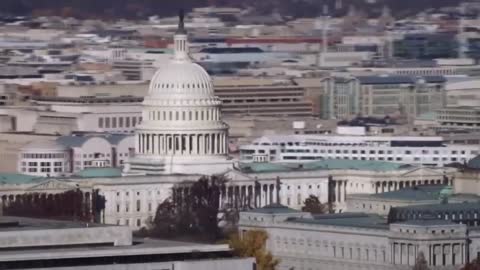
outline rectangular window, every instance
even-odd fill
[[[117,118],[116,117],[112,117],[112,128],[116,128],[117,126]]]
[[[110,128],[110,118],[106,117],[108,118],[105,118],[105,128]]]
[[[98,120],[98,124],[99,128],[103,128],[104,124],[104,119],[103,118],[99,118]]]
[[[29,161],[28,166],[36,166],[39,164],[36,162],[30,162]]]
[[[121,129],[123,126],[123,117],[119,117],[119,118],[118,122],[119,121],[118,125]]]
[[[129,204],[127,202],[126,206],[125,210],[126,208],[126,212],[129,212]]]
[[[130,126],[130,119],[131,118],[127,117],[125,119],[125,127],[129,128]]]
[[[141,204],[140,200],[137,200],[136,203],[136,208],[137,212],[140,212],[141,208]]]
[[[135,127],[137,123],[137,121],[136,117],[132,117],[132,127]]]
[[[117,213],[120,212],[120,204],[117,204],[116,209],[117,207]]]

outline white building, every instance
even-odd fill
[[[294,210],[278,204],[274,204],[266,207],[240,213],[239,230],[244,233],[249,230],[265,230],[269,237],[265,248],[275,257],[280,259],[279,270],[298,269],[314,269],[329,270],[368,269],[379,270],[392,269],[405,270],[412,269],[418,255],[422,252],[430,269],[459,269],[466,263],[476,258],[480,245],[480,235],[476,229],[470,229],[464,224],[456,224],[449,220],[421,219],[389,224],[386,219],[376,215],[357,213],[312,216],[311,214]]]
[[[126,173],[155,174],[188,174],[193,172],[206,175],[224,172],[233,165],[228,158],[228,127],[222,120],[220,108],[221,102],[214,94],[213,83],[207,72],[200,66],[192,61],[189,55],[187,35],[182,19],[174,38],[175,48],[173,59],[165,66],[159,69],[152,78],[148,93],[143,102],[142,123],[136,128],[135,157],[130,160]]]
[[[268,162],[293,163],[327,159],[374,160],[395,162],[407,164],[422,164],[428,166],[443,166],[450,163],[464,163],[479,154],[480,146],[476,145],[448,145],[444,143],[442,137],[426,136],[398,136],[390,137],[386,136],[318,135],[271,135],[255,139],[252,144],[240,146],[240,162]]]
[[[44,176],[58,177],[63,175],[66,173],[71,171],[71,158],[69,149],[64,145],[56,141],[50,140],[52,141],[35,141],[22,148],[19,157],[18,168],[18,172],[29,175],[36,176]]]
[[[65,176],[76,173],[89,168],[113,167],[122,168],[133,152],[134,142],[133,136],[117,134],[107,135],[79,135],[64,136],[60,137],[55,140],[33,142],[25,146],[20,150],[17,171],[23,174],[35,176],[50,177],[58,177]]]

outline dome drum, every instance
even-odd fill
[[[145,174],[214,174],[223,172],[232,167],[232,163],[228,157],[228,125],[222,121],[221,110],[221,100],[214,95],[213,83],[208,73],[199,65],[192,62],[188,53],[187,36],[186,31],[182,30],[174,36],[175,47],[174,56],[169,63],[158,70],[153,77],[149,86],[149,91],[143,102],[142,123],[136,127],[135,144],[135,156],[130,161],[126,168],[126,172]]]

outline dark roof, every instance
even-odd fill
[[[465,202],[461,203],[446,203],[442,204],[440,203],[436,204],[418,205],[398,207],[395,207],[395,209],[403,212],[408,211],[413,211],[428,212],[432,213],[433,212],[438,213],[436,212],[455,211],[470,211],[475,210],[480,211],[480,202]]]
[[[361,84],[413,84],[420,79],[424,79],[428,83],[442,83],[447,80],[442,76],[425,76],[421,77],[409,76],[392,76],[358,76],[357,78]]]
[[[310,224],[324,225],[335,226],[350,227],[365,228],[384,229],[388,230],[389,228],[387,222],[387,220],[379,215],[360,213],[341,213],[339,214],[334,214],[318,215],[313,218],[291,218],[286,221],[288,222]]]
[[[213,48],[205,48],[200,51],[202,53],[218,54],[237,53],[262,53],[265,52],[261,49],[257,47],[242,47],[234,48],[236,47],[228,48],[217,48],[211,47]]]
[[[266,214],[282,214],[295,213],[299,213],[300,211],[293,209],[290,208],[281,204],[275,203],[273,203],[260,208],[253,209],[247,212],[259,213]]]
[[[480,170],[480,155],[479,155],[475,157],[469,161],[468,160],[467,167],[469,169]]]
[[[382,193],[370,195],[371,197],[375,198],[391,200],[406,200],[411,201],[434,200],[439,200],[442,193],[448,186],[444,185],[418,185],[420,186],[411,187],[389,192]]]

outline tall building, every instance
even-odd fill
[[[331,119],[346,119],[354,117],[358,115],[379,117],[390,116],[401,116],[411,120],[415,117],[425,113],[433,112],[437,109],[443,108],[446,101],[445,85],[446,79],[442,76],[425,76],[421,77],[392,75],[377,75],[375,76],[359,76],[347,78],[339,78],[331,77],[323,80],[324,92],[321,97],[322,110],[321,114],[322,118]]]
[[[189,174],[193,172],[207,175],[224,172],[233,165],[228,158],[228,127],[222,120],[220,106],[222,101],[214,95],[213,83],[207,72],[199,65],[193,62],[189,55],[187,32],[184,27],[183,17],[181,18],[174,39],[174,56],[168,64],[157,71],[151,81],[148,94],[143,101],[142,122],[136,129],[135,156],[127,167],[126,173],[154,175],[161,174]]]

